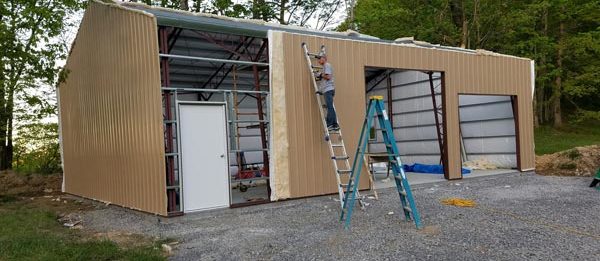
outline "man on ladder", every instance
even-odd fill
[[[318,94],[325,95],[325,99],[327,110],[327,114],[326,121],[328,130],[332,131],[336,131],[340,128],[337,121],[337,116],[334,107],[333,101],[335,94],[335,89],[333,72],[333,68],[331,64],[327,62],[327,56],[321,52],[318,57],[318,63],[322,66],[322,70],[315,75],[317,79],[320,83]]]

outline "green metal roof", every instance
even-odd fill
[[[425,44],[421,42],[409,40],[403,41],[395,41],[385,40],[366,35],[358,34],[350,35],[338,32],[319,31],[295,26],[282,25],[270,23],[255,22],[243,19],[238,19],[214,16],[206,14],[199,14],[185,11],[156,7],[152,7],[144,4],[120,2],[119,5],[126,8],[147,12],[155,16],[157,20],[158,25],[164,26],[168,26],[206,31],[210,32],[223,33],[256,37],[266,38],[269,30],[285,31],[286,32],[342,39],[357,40],[373,42],[396,44],[410,44],[426,48],[431,48],[470,53],[477,53],[474,50],[430,44]]]

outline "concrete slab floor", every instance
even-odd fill
[[[413,193],[425,227],[418,231],[412,222],[406,222],[402,216],[397,192],[392,188],[380,189],[380,201],[373,201],[365,211],[357,210],[352,218],[352,230],[344,230],[339,220],[340,207],[334,195],[293,200],[233,209],[226,209],[190,214],[173,218],[164,218],[112,206],[83,213],[83,227],[99,231],[122,231],[174,238],[180,242],[172,259],[178,260],[438,260],[597,260],[600,256],[600,228],[598,221],[600,210],[600,191],[588,187],[591,178],[539,176],[533,173],[512,173],[453,181],[412,185]],[[444,205],[439,202],[448,197],[475,199],[477,207],[465,208]]]
[[[260,200],[264,200],[268,199],[268,194],[266,184],[265,182],[257,184],[255,183],[251,184],[243,183],[248,186],[247,191],[244,192],[240,191],[239,186],[236,185],[231,191],[231,196],[232,204],[245,203],[252,201]]]
[[[423,173],[405,172],[410,185],[433,183],[438,182],[443,182],[447,181],[442,174],[429,174]],[[393,175],[390,171],[390,177],[388,177],[386,171],[377,171],[374,173],[375,189],[395,187],[395,183],[393,181]],[[497,169],[493,170],[474,170],[470,173],[463,176],[463,180],[467,179],[480,177],[513,173],[519,172],[517,170],[509,169]],[[456,180],[456,182],[460,182],[460,180]]]

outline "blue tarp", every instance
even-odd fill
[[[442,165],[431,165],[415,163],[416,164],[410,165],[404,164],[403,167],[404,171],[407,172],[425,173],[430,174],[443,174],[443,169]],[[463,175],[464,174],[468,174],[472,171],[463,167],[461,171]]]

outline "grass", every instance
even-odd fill
[[[566,127],[559,129],[555,129],[548,126],[541,126],[535,130],[535,151],[536,155],[549,154],[570,149],[575,147],[600,144],[600,122],[587,122],[589,123]],[[573,154],[572,157],[577,157],[578,155]]]
[[[83,232],[67,229],[57,222],[56,213],[16,200],[12,197],[3,197],[0,201],[0,260],[166,260],[162,254],[159,242],[143,246],[133,247],[128,249],[122,248],[111,241],[94,239],[84,236]]]

